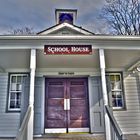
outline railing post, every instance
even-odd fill
[[[109,102],[108,101],[107,89],[106,84],[105,69],[105,62],[104,49],[99,49],[99,53],[100,63],[101,76],[102,88],[103,97],[104,103],[104,112],[105,126],[105,134],[106,140],[111,140],[111,134],[110,121],[109,116],[108,116],[106,111],[105,106],[108,105]]]
[[[34,92],[35,78],[36,61],[36,49],[31,49],[30,64],[30,71],[31,69],[30,74],[30,88],[29,101],[29,105],[31,108],[31,114],[28,125],[27,132],[27,140],[33,140],[33,130],[34,126],[33,128],[34,124]]]

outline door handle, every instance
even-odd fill
[[[64,110],[67,110],[67,99],[64,99]]]
[[[70,99],[67,99],[67,110],[70,110]]]
[[[70,110],[70,99],[64,99],[64,110]]]

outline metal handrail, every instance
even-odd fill
[[[23,120],[18,132],[18,133],[15,140],[21,140],[25,139],[21,137],[25,137],[26,134],[23,134],[27,132],[27,127],[31,114],[31,108],[29,105],[28,108]]]
[[[117,134],[118,140],[123,140],[123,134],[116,120],[115,119],[109,106],[106,105],[105,107],[107,112],[107,114],[110,120],[111,124],[114,129],[116,134]],[[113,140],[113,139],[112,138],[112,140]]]

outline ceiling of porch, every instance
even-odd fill
[[[30,63],[29,65],[30,61],[29,62],[30,58],[30,50],[14,49],[10,49],[8,50],[0,50],[0,69],[6,70],[7,69],[29,69]]]
[[[98,50],[93,50],[93,51],[92,55],[45,55],[43,50],[38,50],[37,53],[37,68],[99,68],[99,54]],[[105,50],[105,54],[106,66],[109,70],[110,68],[115,69],[125,69],[127,68],[139,60],[140,60],[140,51],[136,50]]]
[[[106,63],[106,67],[109,68],[122,68],[126,69],[128,68],[139,60],[140,60],[140,50],[105,50]]]
[[[45,55],[43,50],[38,50],[37,53],[37,68],[94,68],[99,67],[99,59],[98,50],[94,50],[92,55]]]
[[[44,54],[44,50],[37,50],[37,68],[93,68],[98,69],[99,67],[99,57],[98,50],[93,50],[93,51],[92,55],[46,55]],[[0,69],[29,69],[30,65],[30,50],[22,50],[24,49],[19,50],[13,49],[15,50],[10,49],[12,50],[0,50]],[[105,50],[106,66],[108,68],[114,68],[118,69],[118,68],[122,69],[127,68],[138,61],[139,59],[140,61],[140,50]]]

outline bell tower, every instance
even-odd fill
[[[55,14],[56,24],[66,23],[73,24],[74,24],[77,17],[77,10],[75,9],[57,9],[55,10]]]

